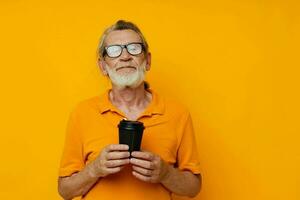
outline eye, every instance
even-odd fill
[[[111,46],[107,47],[107,52],[110,53],[115,53],[120,51],[120,46],[114,45],[115,46]]]
[[[106,47],[106,52],[108,56],[113,58],[117,57],[121,54],[122,50],[122,47],[118,45],[113,45]]]
[[[142,48],[141,44],[137,43],[132,43],[134,44],[129,44],[127,47],[128,51],[133,54],[137,54],[141,53]]]

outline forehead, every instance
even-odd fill
[[[140,37],[135,31],[131,30],[115,30],[117,31],[113,31],[108,34],[105,40],[105,44],[107,45],[116,44],[126,44],[132,42],[141,42],[141,38]]]

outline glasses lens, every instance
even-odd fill
[[[141,53],[142,51],[142,44],[138,43],[131,43],[133,44],[128,44],[127,47],[127,51],[132,55],[137,55]]]
[[[114,57],[118,57],[121,53],[122,51],[122,47],[118,45],[111,45],[113,46],[109,46],[106,48],[106,52],[108,56],[114,58]]]

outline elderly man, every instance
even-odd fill
[[[59,170],[58,189],[61,196],[65,199],[71,199],[78,196],[87,200],[115,200],[119,199],[142,200],[170,200],[172,193],[185,196],[194,197],[199,193],[201,186],[201,177],[194,133],[190,114],[184,106],[170,99],[161,96],[151,89],[144,79],[145,73],[150,70],[151,57],[146,40],[137,26],[130,22],[121,20],[107,29],[101,37],[99,47],[99,66],[102,73],[110,79],[112,86],[106,93],[80,102],[72,112],[68,123],[64,149]],[[119,144],[118,137],[118,122],[125,118],[129,120],[143,122],[145,128],[140,151],[133,151],[130,156],[127,145]]]

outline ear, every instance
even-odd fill
[[[149,51],[147,54],[147,59],[146,63],[147,61],[146,66],[146,70],[149,71],[151,66],[151,54]]]
[[[102,60],[99,58],[97,62],[98,62],[98,65],[103,75],[106,76],[108,75],[108,73],[105,68],[106,68],[106,62],[103,60]]]

